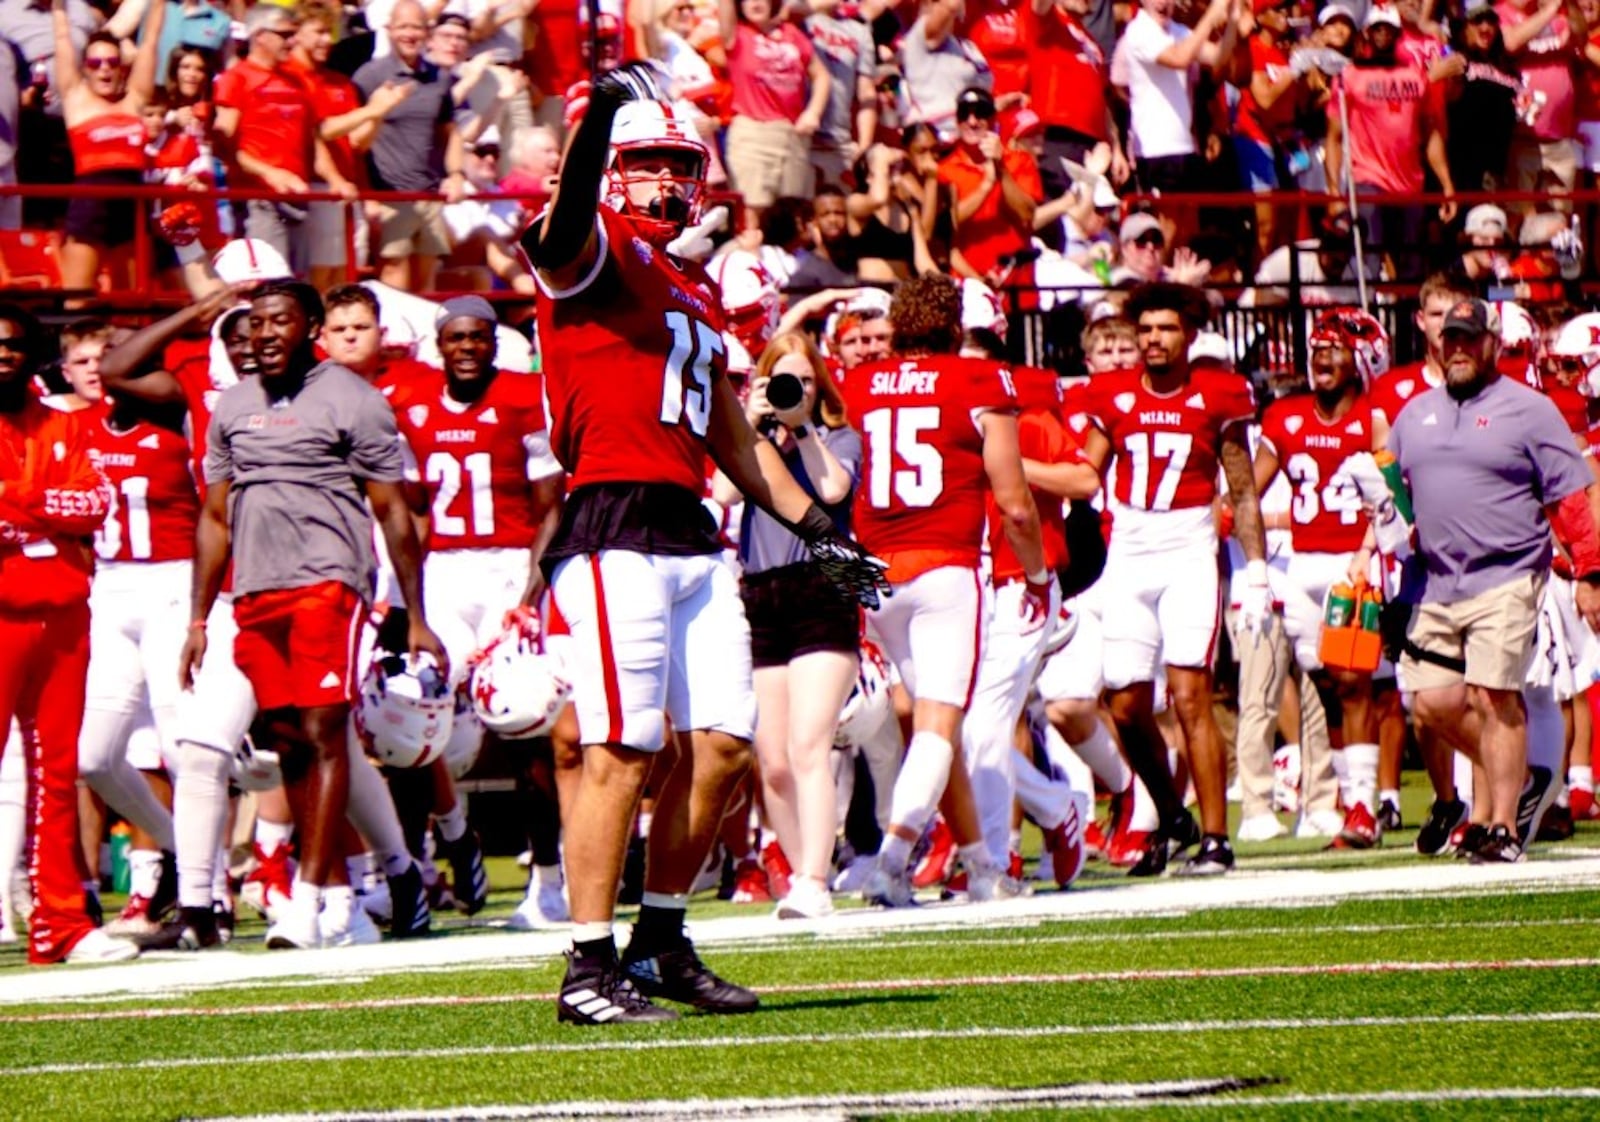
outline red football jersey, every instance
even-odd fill
[[[1383,416],[1391,428],[1404,405],[1432,387],[1425,374],[1425,363],[1421,361],[1394,368],[1377,379],[1370,388],[1368,394],[1372,409]]]
[[[591,274],[568,292],[553,294],[540,284],[537,316],[550,426],[550,442],[556,458],[572,476],[572,488],[606,482],[677,485],[698,495],[703,487],[703,465],[714,381],[725,376],[724,319],[717,288],[698,264],[677,261],[634,234],[628,222],[603,204],[599,210],[601,256]]]
[[[914,550],[934,550],[949,553],[953,563],[977,566],[983,542],[988,484],[983,462],[983,434],[976,421],[979,414],[990,409],[1015,410],[1018,402],[1010,371],[1000,363],[951,356],[931,356],[915,359],[891,359],[853,369],[843,389],[850,416],[863,435],[863,459],[852,524],[860,542],[879,556]]]
[[[407,477],[424,488],[430,508],[429,551],[530,547],[545,513],[535,505],[531,482],[560,473],[546,440],[541,377],[500,372],[479,401],[467,406],[448,396],[443,371],[428,371],[397,381],[387,393],[409,453]]]
[[[200,500],[193,470],[190,444],[181,433],[143,421],[120,433],[108,424],[109,410],[94,409],[85,424],[89,431],[89,456],[112,486],[113,500],[107,519],[94,534],[96,554],[104,562],[165,562],[193,559]]]
[[[1014,367],[1012,373],[1021,412],[1018,417],[1019,447],[1023,458],[1045,463],[1062,463],[1081,459],[1081,445],[1064,423],[1060,415],[1062,392],[1054,372],[1028,367]],[[1065,509],[1063,500],[1035,489],[1034,494],[1041,524],[1041,535],[1047,566],[1053,571],[1066,560]],[[994,583],[1025,576],[1025,572],[1005,533],[991,495],[988,507],[990,549]]]
[[[1184,387],[1166,396],[1150,391],[1139,369],[1097,375],[1087,383],[1080,405],[1091,423],[1105,433],[1115,455],[1113,497],[1124,507],[1153,513],[1209,506],[1216,496],[1221,436],[1229,426],[1254,420],[1256,411],[1250,383],[1239,375],[1213,370],[1195,370]]]
[[[1276,401],[1267,408],[1262,424],[1262,444],[1272,449],[1294,491],[1290,506],[1291,536],[1295,552],[1344,553],[1360,548],[1367,526],[1359,492],[1349,481],[1330,482],[1352,453],[1373,451],[1372,403],[1363,395],[1344,417],[1330,422],[1322,417],[1311,394],[1301,394]]]

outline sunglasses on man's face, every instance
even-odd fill
[[[957,116],[958,123],[964,123],[970,120],[977,119],[986,123],[991,122],[995,119],[995,114],[991,111],[971,108],[958,111]]]
[[[1152,232],[1144,234],[1132,240],[1131,244],[1146,249],[1159,249],[1164,247],[1164,239],[1161,234]]]
[[[84,68],[91,71],[95,71],[103,69],[120,69],[122,64],[120,57],[104,56],[90,56],[84,59]]]

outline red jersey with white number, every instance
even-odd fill
[[[1295,552],[1346,553],[1360,548],[1367,526],[1359,492],[1347,479],[1331,482],[1350,454],[1373,451],[1371,402],[1363,395],[1343,417],[1329,421],[1317,410],[1315,396],[1303,394],[1275,401],[1266,410],[1262,424],[1262,444],[1273,451],[1294,492],[1290,505],[1290,534]]]
[[[890,561],[889,579],[898,582],[940,565],[977,566],[984,538],[988,482],[983,461],[983,435],[977,420],[984,411],[1014,411],[1018,405],[1010,371],[1000,363],[950,355],[880,361],[853,369],[843,389],[850,417],[863,436],[863,459],[853,514],[853,528],[865,548]],[[914,554],[918,559],[897,561],[894,554]]]
[[[530,547],[545,513],[535,503],[532,482],[560,473],[546,440],[541,377],[500,371],[479,401],[464,405],[450,396],[443,371],[429,371],[402,378],[386,390],[408,451],[407,479],[424,487],[430,511],[429,551]]]
[[[600,483],[671,484],[700,495],[714,380],[725,377],[724,318],[717,289],[700,265],[676,260],[634,234],[630,223],[604,204],[597,213],[601,255],[591,273],[565,292],[552,292],[540,282],[537,310],[543,373],[549,408],[550,444],[556,458],[570,474],[573,490]]]
[[[1067,428],[1060,416],[1062,392],[1054,372],[1028,367],[1014,367],[1012,373],[1021,411],[1018,417],[1019,447],[1022,458],[1048,464],[1082,461],[1081,444]],[[1065,504],[1061,499],[1035,488],[1033,492],[1039,515],[1046,564],[1053,572],[1066,561]],[[991,496],[988,504],[989,532],[993,581],[997,584],[1025,576],[1025,571],[1004,531],[997,507]]]
[[[1099,374],[1088,382],[1080,405],[1089,422],[1102,431],[1110,443],[1113,457],[1109,492],[1116,521],[1111,547],[1133,552],[1163,552],[1216,540],[1210,505],[1216,497],[1223,432],[1255,419],[1256,409],[1249,381],[1236,374],[1213,370],[1193,370],[1184,386],[1163,395],[1148,388],[1142,369]]]
[[[108,409],[98,408],[88,412],[89,456],[111,485],[113,501],[105,523],[95,532],[95,550],[101,562],[157,563],[193,559],[200,498],[192,467],[192,452],[189,441],[178,431],[143,421],[122,432],[111,428]]]

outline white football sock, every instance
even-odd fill
[[[1342,757],[1344,764],[1342,789],[1345,793],[1345,802],[1347,806],[1361,805],[1375,815],[1374,801],[1379,753],[1378,745],[1371,743],[1354,743],[1346,745],[1336,757]]]
[[[1112,792],[1126,791],[1133,778],[1132,770],[1103,723],[1097,720],[1089,737],[1080,743],[1071,745],[1069,749],[1085,762],[1103,787]],[[1059,734],[1047,739],[1052,760],[1057,762],[1055,749]]]
[[[458,842],[467,832],[467,819],[462,804],[459,802],[448,811],[435,817],[435,821],[442,839],[447,843]]]
[[[1138,832],[1148,832],[1156,830],[1160,824],[1160,817],[1153,799],[1143,781],[1135,777],[1133,781],[1133,810],[1129,822],[1129,829]]]
[[[129,850],[127,858],[130,872],[129,896],[139,895],[148,899],[154,896],[160,882],[162,856],[160,850],[140,849]]]
[[[258,815],[254,830],[254,842],[266,856],[271,856],[279,849],[289,845],[293,836],[293,822],[279,823],[270,821]]]
[[[1582,766],[1574,765],[1568,769],[1567,784],[1572,789],[1593,793],[1594,789],[1593,770],[1591,766]],[[0,805],[3,805],[3,795],[0,795]],[[1,845],[4,840],[0,840]]]
[[[1456,797],[1466,805],[1469,815],[1474,799],[1474,783],[1472,761],[1465,755],[1457,751],[1453,753],[1453,779],[1456,790]]]

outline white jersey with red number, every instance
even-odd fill
[[[1113,458],[1108,489],[1115,525],[1110,547],[1122,553],[1158,553],[1188,547],[1216,537],[1211,507],[1216,496],[1223,432],[1255,419],[1256,409],[1249,382],[1239,375],[1213,370],[1194,371],[1181,389],[1161,395],[1148,388],[1143,371],[1136,369],[1098,375],[1089,381],[1077,405],[1110,442]]]
[[[1262,425],[1262,445],[1272,450],[1294,492],[1289,509],[1293,547],[1296,553],[1349,553],[1360,547],[1368,525],[1362,510],[1360,493],[1347,478],[1334,483],[1334,478],[1350,455],[1373,450],[1372,419],[1373,406],[1365,396],[1359,397],[1353,407],[1337,420],[1326,420],[1317,409],[1314,395],[1301,394],[1274,402],[1266,411]]]
[[[449,396],[443,371],[425,371],[386,387],[407,452],[407,479],[424,487],[430,511],[429,551],[530,547],[545,513],[537,508],[530,483],[561,472],[549,450],[539,376],[500,372],[479,401],[465,405]]]
[[[90,421],[90,458],[110,482],[115,500],[107,520],[94,534],[96,554],[102,562],[162,562],[192,560],[200,505],[198,489],[193,472],[190,442],[179,432],[143,421],[124,431],[114,430],[109,423],[109,411],[96,408]]]
[[[891,560],[890,580],[907,580],[940,563],[976,567],[984,539],[988,483],[983,461],[983,434],[977,419],[984,411],[1016,409],[1016,392],[1008,368],[993,361],[944,355],[882,361],[854,369],[843,389],[849,414],[863,436],[863,460],[852,525],[860,541],[872,552]],[[894,553],[927,552],[931,557],[902,566],[894,564]]]

